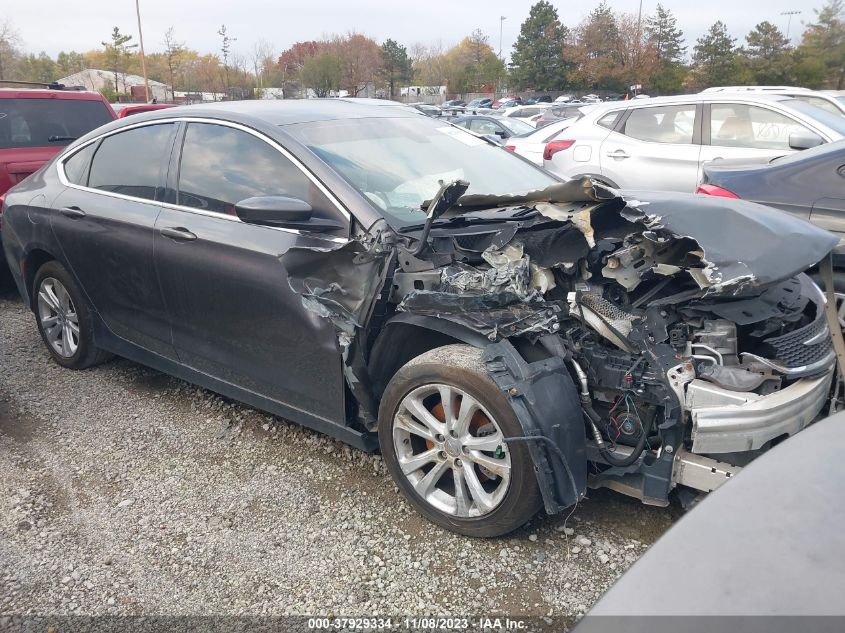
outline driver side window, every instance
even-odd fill
[[[207,123],[189,123],[183,145],[179,171],[177,204],[223,214],[235,215],[235,203],[250,197],[278,195],[301,199],[312,206],[315,217],[337,218],[336,208],[312,181],[284,155],[263,140],[249,133],[226,126]]]

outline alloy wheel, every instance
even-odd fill
[[[72,358],[79,347],[79,318],[72,300],[65,286],[59,281],[52,277],[47,277],[42,280],[38,290],[37,306],[38,310],[38,317],[46,338],[53,350],[63,358]]]
[[[414,389],[403,398],[393,419],[393,441],[398,463],[402,473],[420,497],[432,506],[445,513],[462,518],[484,516],[498,507],[506,495],[511,479],[511,457],[500,426],[478,401],[465,391],[456,387],[442,384],[430,384]]]

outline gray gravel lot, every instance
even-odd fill
[[[510,536],[493,540],[473,540],[442,531],[418,516],[398,494],[380,458],[130,362],[120,359],[81,373],[65,370],[49,361],[30,314],[11,293],[0,294],[0,614],[337,615],[490,614],[575,616],[583,611],[677,518],[678,510],[650,508],[608,491],[593,492],[570,516],[539,517]]]

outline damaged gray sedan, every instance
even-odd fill
[[[293,102],[243,102],[169,109],[110,124],[81,139],[7,195],[3,215],[3,248],[22,297],[31,307],[48,352],[59,365],[81,370],[116,353],[344,440],[363,450],[380,450],[399,489],[424,516],[449,529],[472,536],[497,536],[520,526],[541,509],[557,514],[577,502],[589,487],[607,487],[661,506],[677,486],[707,492],[719,486],[756,452],[810,424],[829,397],[835,361],[819,288],[803,273],[831,251],[837,238],[801,220],[752,203],[691,195],[612,191],[588,181],[563,183],[523,159],[453,126],[399,109],[338,100]]]

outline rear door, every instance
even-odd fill
[[[181,155],[172,162],[168,179],[177,193],[173,204],[166,204],[156,224],[156,268],[169,313],[174,343],[181,362],[194,370],[286,406],[339,424],[345,424],[345,386],[335,330],[329,321],[304,308],[301,297],[291,290],[280,257],[293,246],[333,247],[332,242],[345,242],[349,231],[349,219],[315,182],[276,146],[246,128],[207,122],[189,122],[180,141]],[[317,215],[336,220],[342,228],[332,233],[312,233],[243,223],[234,213],[234,204],[251,196],[284,195],[308,201]]]
[[[177,127],[176,123],[161,123],[136,127],[109,135],[84,147],[63,161],[59,168],[68,186],[54,201],[51,225],[65,259],[92,304],[110,330],[122,338],[168,358],[174,357],[167,317],[154,268],[154,226],[159,213],[167,162]]]
[[[623,188],[648,189],[687,192],[693,192],[697,183],[699,166],[700,138],[698,122],[700,118],[700,106],[692,103],[636,107],[629,110],[624,120],[606,138],[600,146],[600,161],[602,174]]]

